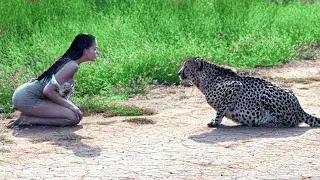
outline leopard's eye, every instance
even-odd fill
[[[190,74],[190,72],[188,68],[184,68],[183,72],[185,76],[189,76]]]

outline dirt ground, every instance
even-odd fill
[[[10,119],[0,120],[0,179],[119,179],[123,180],[132,179],[171,179],[175,180],[186,179],[194,180],[207,179],[320,179],[320,128],[311,128],[304,124],[295,128],[258,128],[238,126],[228,119],[223,119],[223,123],[229,127],[215,128],[208,128],[206,124],[214,117],[215,112],[205,101],[204,97],[196,88],[179,86],[171,87],[162,86],[151,90],[147,95],[135,97],[122,103],[156,110],[157,114],[144,117],[155,123],[151,124],[139,124],[122,121],[131,117],[119,117],[105,118],[101,116],[95,116],[85,117],[79,126],[58,128],[51,127],[37,126],[8,130],[4,126]],[[251,73],[256,76],[267,78],[276,83],[293,90],[306,112],[320,117],[320,59],[286,64],[273,68],[257,68]]]

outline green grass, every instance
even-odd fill
[[[125,122],[126,122],[138,124],[154,124],[156,123],[152,120],[145,118],[129,118],[131,119],[126,119],[122,121]]]
[[[291,1],[287,3],[272,3],[268,0],[157,0],[150,1],[138,0],[43,0],[39,1],[17,0],[2,1],[0,8],[0,103],[4,108],[5,112],[11,111],[10,104],[12,93],[17,86],[44,71],[53,61],[64,53],[77,33],[88,32],[96,36],[102,54],[94,64],[86,64],[82,65],[77,75],[77,82],[78,88],[75,96],[79,98],[85,96],[97,96],[114,100],[124,99],[133,93],[141,93],[150,81],[166,81],[170,83],[178,83],[177,71],[181,62],[184,57],[198,56],[212,59],[215,63],[237,67],[273,66],[279,63],[299,58],[301,46],[319,45],[320,39],[320,6],[319,1],[312,3],[301,3],[297,1]],[[118,89],[122,90],[115,96],[114,92]]]
[[[152,109],[146,108],[141,108],[134,106],[127,106],[114,104],[110,101],[108,101],[104,100],[99,97],[85,97],[80,99],[76,98],[75,101],[76,103],[82,111],[84,116],[87,116],[95,114],[103,114],[104,117],[119,116],[131,116],[148,115],[152,115],[156,113],[156,111]]]

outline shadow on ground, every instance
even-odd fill
[[[309,127],[305,127],[285,128],[270,128],[258,127],[236,126],[232,126],[228,127],[223,127],[214,129],[210,132],[208,133],[204,133],[197,135],[192,135],[188,137],[190,139],[196,142],[213,144],[221,142],[237,141],[254,139],[273,138],[286,138],[291,137],[300,136],[307,132],[309,130],[313,128]]]
[[[83,139],[93,139],[90,137],[80,136],[74,132],[82,129],[82,125],[77,126],[69,127],[61,127],[39,126],[23,126],[13,130],[12,134],[16,137],[21,138],[29,138],[32,143],[41,143],[48,142],[51,144],[59,146],[69,150],[72,150],[75,155],[79,157],[87,158],[100,156],[101,148],[96,146],[91,146],[82,142]]]

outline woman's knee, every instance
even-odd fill
[[[75,125],[79,124],[80,122],[80,121],[77,117],[74,112],[70,110],[70,111],[67,116],[66,118],[68,119],[68,125],[72,126]]]
[[[74,126],[80,123],[80,120],[76,119],[72,119],[71,121],[70,118],[67,125],[70,126]]]

